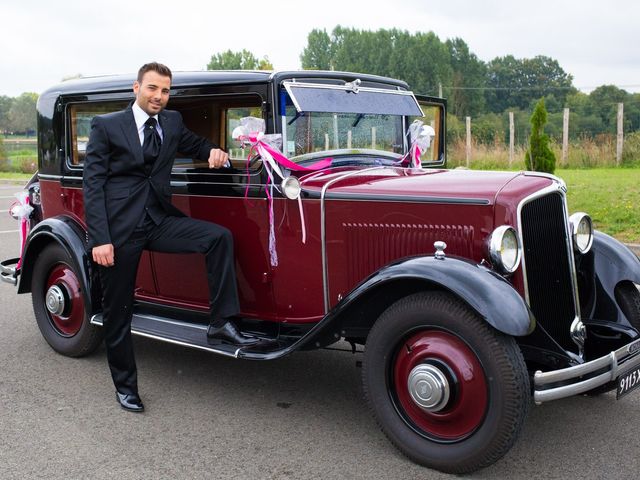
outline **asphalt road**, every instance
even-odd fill
[[[346,352],[322,351],[295,354],[287,358],[268,363],[233,360],[146,339],[135,339],[141,393],[147,409],[143,415],[126,412],[117,407],[103,349],[84,359],[71,359],[55,353],[41,337],[33,315],[30,295],[17,295],[13,287],[2,283],[0,290],[0,479],[59,479],[253,478],[260,479],[355,478],[421,479],[454,478],[416,465],[402,456],[385,438],[365,408],[354,356]],[[576,397],[533,408],[517,443],[502,461],[468,478],[552,479],[557,478],[638,478],[640,442],[640,391],[616,402],[614,393],[595,397]],[[17,223],[5,214],[16,187],[0,184],[0,258],[5,259],[18,253]]]

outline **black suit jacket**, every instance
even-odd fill
[[[143,153],[131,106],[124,110],[94,117],[91,126],[91,131],[87,147],[83,178],[84,206],[89,235],[89,247],[112,243],[116,248],[125,243],[144,214],[145,201],[150,193],[155,194],[164,210],[170,215],[185,216],[171,204],[170,174],[177,151],[202,160],[208,160],[211,148],[217,148],[214,144],[190,131],[184,126],[181,114],[175,111],[164,110],[158,116],[163,135],[161,150],[149,177],[145,174]]]

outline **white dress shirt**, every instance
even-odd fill
[[[138,106],[137,102],[134,102],[132,108],[141,146],[143,145],[144,141],[144,135],[145,123],[150,117],[147,113]],[[156,129],[160,136],[160,139],[163,140],[163,133],[162,129],[158,120],[158,115],[154,115],[153,118],[155,118],[157,123]]]

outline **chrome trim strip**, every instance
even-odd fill
[[[475,205],[479,205],[486,206],[491,204],[489,200],[484,199],[466,198],[433,197],[423,196],[412,196],[376,194],[342,193],[328,193],[327,198],[331,199],[349,201],[371,201],[371,200],[387,202],[420,203],[454,204]]]
[[[580,365],[569,367],[564,369],[546,372],[537,371],[534,376],[534,400],[536,404],[580,394],[616,379],[622,374],[627,373],[640,365],[640,338],[602,357]],[[585,380],[581,380],[584,375],[596,372],[604,368],[608,370],[598,375]],[[541,388],[554,383],[575,380],[569,384],[545,389]]]
[[[236,349],[234,353],[230,353],[225,351],[219,350],[215,348],[192,344],[187,342],[171,339],[148,333],[137,331],[133,325],[130,332],[136,335],[161,341],[167,343],[183,346],[213,353],[233,358],[238,358],[240,348]],[[207,327],[178,321],[169,320],[150,315],[136,315],[135,316],[148,319],[159,322],[172,324],[189,328],[194,328],[200,330],[206,331]],[[100,314],[96,314],[91,317],[90,323],[94,325],[103,326],[103,322],[97,319],[102,316]]]
[[[329,181],[323,186],[320,197],[321,213],[321,246],[322,260],[323,278],[324,304],[325,314],[328,314],[329,310],[329,296],[328,273],[328,269],[326,249],[326,242],[325,197],[327,189],[333,184],[348,177],[362,173],[376,170],[388,168],[383,166],[374,167],[348,172],[343,175]]]
[[[60,180],[64,178],[74,179],[78,180],[82,180],[82,177],[69,176],[55,175],[46,174],[38,173],[38,179],[51,180]]]

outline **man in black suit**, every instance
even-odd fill
[[[211,341],[220,341],[242,346],[253,344],[258,340],[239,333],[232,319],[239,313],[239,306],[234,265],[233,240],[230,232],[221,226],[187,217],[171,204],[170,175],[176,151],[207,161],[211,169],[228,166],[228,155],[206,139],[196,135],[184,126],[181,115],[174,111],[164,110],[169,98],[172,75],[168,67],[154,62],[142,66],[132,88],[137,99],[126,110],[93,117],[87,148],[83,182],[85,214],[89,232],[89,244],[94,262],[98,265],[103,295],[103,314],[108,362],[116,389],[116,396],[123,409],[142,412],[144,408],[138,393],[136,368],[130,332],[135,282],[139,260],[143,249],[173,253],[199,252],[205,255],[210,293],[211,321],[207,334]]]

